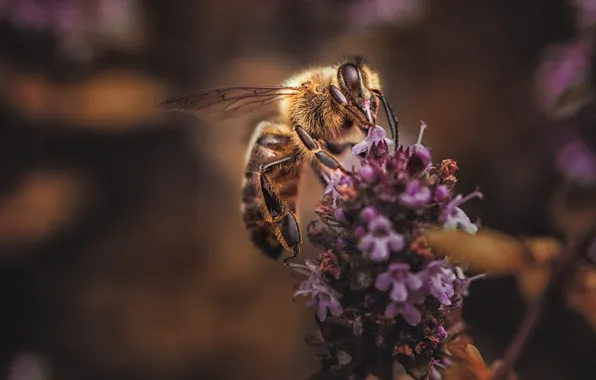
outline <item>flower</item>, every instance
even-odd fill
[[[451,305],[451,298],[455,295],[454,286],[454,282],[456,279],[456,275],[444,260],[436,260],[429,263],[423,273],[424,280],[428,293],[434,297],[443,305]]]
[[[556,158],[556,164],[560,172],[561,172],[568,178],[575,181],[586,184],[591,184],[596,183],[596,153],[591,151],[585,143],[581,139],[577,138],[563,146],[559,151]]]
[[[324,191],[324,196],[331,194],[332,198],[336,198],[340,196],[341,195],[337,190],[337,186],[338,186],[343,183],[341,181],[344,176],[343,175],[340,171],[331,171],[328,179],[328,183]]]
[[[457,182],[457,162],[447,159],[433,166],[431,151],[421,143],[427,125],[422,121],[417,143],[408,146],[400,145],[390,153],[385,131],[379,126],[369,129],[366,139],[354,147],[353,154],[360,154],[359,163],[331,182],[324,193],[333,195],[336,190],[340,197],[325,197],[315,206],[319,220],[310,223],[308,230],[308,240],[323,251],[315,263],[307,261],[305,265],[295,266],[309,276],[294,295],[312,295],[308,305],[316,305],[320,329],[327,352],[336,352],[339,346],[353,359],[351,364],[341,364],[338,358],[322,361],[326,370],[344,369],[350,376],[352,368],[367,366],[387,353],[376,349],[392,347],[396,353],[393,358],[401,363],[409,374],[420,380],[422,374],[439,378],[439,366],[449,366],[446,347],[450,341],[445,324],[451,314],[462,306],[471,278],[466,277],[460,268],[434,256],[421,245],[426,228],[460,229],[473,234],[477,229],[460,207],[464,202],[482,195],[478,190],[466,196],[451,194]],[[378,342],[372,347],[363,347],[364,342]],[[342,315],[342,318],[327,318],[327,314]],[[363,373],[375,368],[362,368]]]
[[[472,235],[476,234],[478,227],[470,221],[469,217],[458,206],[474,198],[483,198],[482,193],[476,190],[465,197],[458,195],[444,207],[441,218],[444,222],[442,227],[447,230],[451,230],[460,229],[469,234]]]
[[[391,287],[390,297],[393,302],[404,302],[407,300],[409,291],[414,292],[420,290],[423,284],[422,280],[417,275],[410,272],[410,265],[403,263],[394,263],[389,265],[388,271],[381,273],[377,278],[375,284],[376,288],[382,291],[388,291]]]
[[[377,144],[384,143],[388,145],[392,145],[393,141],[386,137],[386,133],[385,129],[378,125],[369,129],[365,140],[357,144],[352,147],[352,154],[356,156],[363,153],[370,151],[373,146]]]
[[[393,230],[391,221],[384,216],[379,215],[368,223],[369,232],[365,236],[361,238],[358,247],[360,250],[370,255],[371,260],[379,262],[382,261],[386,261],[389,257],[390,252],[398,252],[403,249],[405,244],[404,237]]]
[[[578,97],[565,97],[565,95],[578,88],[586,79],[589,73],[590,63],[590,51],[589,42],[579,39],[570,43],[553,45],[548,50],[538,71],[537,78],[538,92],[542,106],[547,113],[555,117],[566,114],[576,109],[580,105],[575,102],[568,104],[562,104],[570,99],[584,101]]]
[[[421,186],[420,181],[415,180],[408,183],[404,193],[400,194],[398,198],[401,204],[405,206],[414,208],[423,206],[427,205],[430,201],[432,197],[430,189],[426,186]]]
[[[414,305],[424,303],[423,281],[418,275],[410,272],[410,265],[403,263],[393,263],[389,265],[388,271],[382,273],[376,278],[375,286],[377,289],[385,292],[391,289],[389,296],[392,302],[387,305],[385,312],[386,318],[394,318],[401,314],[407,323],[414,326],[420,323],[421,319],[421,313]]]
[[[407,323],[413,326],[420,324],[422,317],[420,310],[414,306],[414,300],[406,302],[393,302],[389,303],[386,309],[385,313],[385,317],[391,319],[395,318],[399,315],[401,315]]]
[[[300,286],[298,291],[294,292],[294,297],[302,295],[306,295],[310,294],[312,298],[307,304],[308,307],[317,306],[317,316],[320,321],[325,321],[328,311],[335,316],[340,316],[343,312],[342,306],[338,300],[339,296],[338,292],[325,283],[322,277],[322,274],[318,266],[313,263],[309,260],[305,260],[305,265],[289,264],[293,267],[299,269],[302,273],[306,273],[310,272],[308,280],[303,281]]]

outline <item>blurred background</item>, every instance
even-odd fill
[[[258,121],[249,118],[209,124],[181,115],[164,115],[156,110],[157,103],[179,92],[236,85],[275,85],[296,71],[312,65],[332,65],[345,54],[362,53],[380,73],[384,91],[400,119],[402,141],[412,142],[422,119],[430,126],[424,139],[436,158],[455,158],[460,166],[459,192],[467,193],[479,185],[486,198],[465,207],[485,225],[519,236],[560,236],[560,229],[548,211],[553,192],[567,177],[593,179],[596,114],[590,102],[592,71],[592,29],[596,8],[590,1],[552,0],[343,0],[0,0],[0,322],[0,374],[7,380],[69,380],[306,379],[318,366],[303,338],[314,326],[313,312],[292,301],[292,287],[300,281],[277,263],[262,257],[249,241],[239,211],[241,180],[248,137]],[[596,372],[594,327],[561,297],[550,309],[518,366],[521,379],[593,379]],[[526,309],[513,277],[475,282],[463,313],[487,362],[500,357]],[[315,217],[311,207],[323,191],[309,172],[302,183],[300,218],[305,222]],[[564,142],[578,137],[587,155],[559,158]],[[305,257],[317,253],[306,247]]]

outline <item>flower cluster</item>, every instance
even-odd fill
[[[308,228],[308,239],[324,252],[316,262],[307,261],[305,265],[290,264],[309,277],[294,295],[310,296],[309,304],[316,307],[320,331],[319,346],[324,346],[323,365],[328,370],[343,371],[347,374],[376,374],[375,363],[384,355],[401,363],[413,378],[440,378],[440,370],[449,364],[444,344],[450,340],[445,324],[446,316],[460,307],[470,281],[459,267],[433,255],[432,250],[424,244],[423,233],[430,228],[458,229],[474,235],[478,229],[460,207],[464,202],[482,195],[478,190],[466,196],[451,194],[456,182],[457,164],[452,159],[433,165],[430,152],[421,142],[425,126],[423,122],[417,143],[410,146],[399,146],[391,152],[389,148],[393,143],[380,126],[370,129],[365,140],[354,147],[352,153],[362,158],[360,169],[335,174],[316,210],[320,220],[311,223]]]

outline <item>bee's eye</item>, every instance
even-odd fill
[[[355,91],[360,88],[360,78],[358,70],[354,65],[350,64],[345,64],[341,69],[342,78],[347,87]]]

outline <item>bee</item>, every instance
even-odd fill
[[[244,181],[242,187],[242,209],[243,220],[253,243],[268,257],[278,259],[285,249],[292,253],[285,261],[292,260],[299,254],[302,237],[296,213],[299,180],[305,163],[309,163],[323,184],[327,186],[335,173],[346,172],[335,156],[354,145],[347,140],[358,130],[366,133],[369,127],[375,127],[378,108],[382,104],[394,141],[397,137],[398,121],[380,89],[379,76],[364,61],[361,56],[350,56],[333,66],[312,68],[297,74],[284,81],[280,86],[258,87],[234,87],[202,91],[172,97],[160,104],[161,109],[191,113],[204,121],[211,118],[222,119],[244,115],[249,112],[264,110],[267,106],[277,106],[276,118],[259,122],[252,136],[246,156]]]

